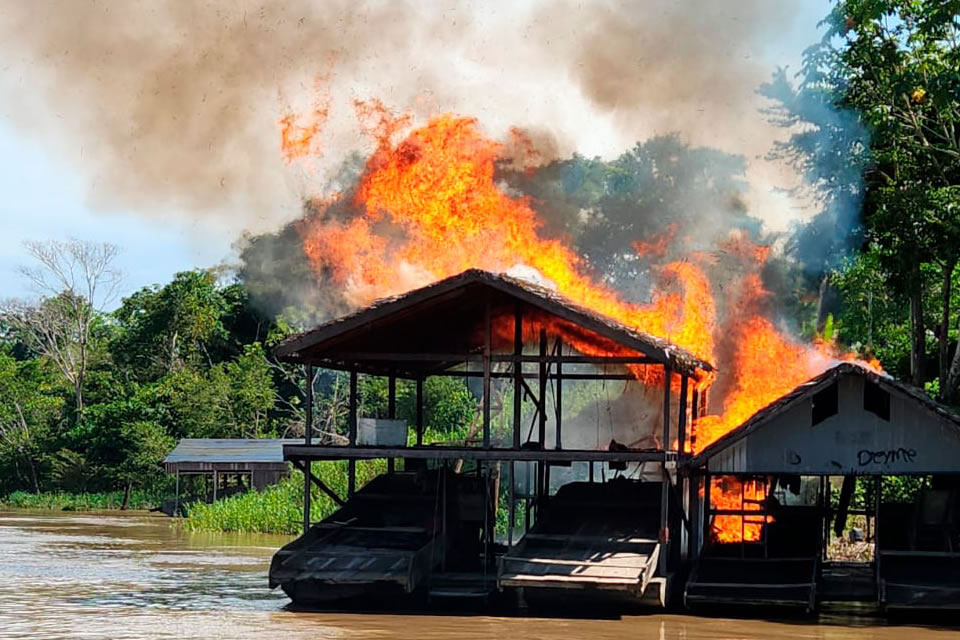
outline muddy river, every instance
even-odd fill
[[[823,618],[819,621],[753,621],[654,614],[601,620],[443,615],[385,615],[289,612],[284,594],[267,590],[266,572],[271,553],[287,539],[273,536],[189,534],[172,527],[168,518],[133,514],[70,514],[32,511],[0,512],[0,638],[280,638],[284,640],[338,638],[509,639],[569,638],[731,639],[909,639],[960,638],[960,631],[912,626],[885,626],[866,618]]]

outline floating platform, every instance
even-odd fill
[[[518,544],[501,558],[498,573],[498,587],[524,588],[526,594],[536,590],[575,589],[614,592],[638,600],[642,598],[652,578],[656,575],[660,546],[657,536],[660,517],[661,483],[617,479],[606,483],[575,482],[564,486],[545,505],[540,519]]]
[[[468,483],[454,474],[440,471],[387,474],[377,477],[359,491],[336,513],[311,527],[307,533],[279,550],[272,560],[269,575],[270,588],[280,586],[296,605],[319,605],[369,594],[409,594],[426,585],[434,569],[442,564],[452,549],[458,548],[465,520],[461,516],[465,505],[483,500]]]
[[[880,554],[880,605],[888,611],[960,610],[960,553],[923,551],[887,551]]]
[[[811,613],[816,607],[822,533],[822,522],[819,509],[815,507],[792,506],[779,508],[775,521],[765,526],[767,539],[755,542],[709,543],[694,567],[688,580],[684,595],[685,605],[689,608],[737,605],[767,607],[798,608]]]

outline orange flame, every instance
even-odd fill
[[[657,270],[658,286],[647,305],[622,301],[611,287],[586,277],[582,259],[560,238],[547,238],[529,199],[506,194],[495,181],[496,162],[511,154],[510,148],[483,135],[475,119],[443,114],[412,130],[410,117],[394,115],[377,101],[357,103],[357,113],[377,147],[368,160],[352,203],[360,214],[344,222],[318,215],[305,227],[304,248],[315,268],[325,270],[344,290],[349,302],[360,307],[380,297],[398,294],[474,267],[504,273],[521,266],[535,270],[568,300],[615,319],[623,324],[669,340],[712,363],[722,351],[725,360],[719,362],[722,412],[694,420],[693,450],[700,450],[773,400],[826,369],[835,359],[854,359],[853,354],[838,354],[833,344],[800,345],[780,332],[759,307],[768,296],[758,274],[771,249],[750,242],[744,234],[733,234],[714,254],[690,253],[690,259],[670,262]],[[551,325],[568,343],[587,354],[609,353],[617,347],[579,339],[575,327]],[[677,229],[668,225],[663,236],[634,246],[655,259],[666,255]],[[720,260],[733,261],[742,275],[711,284],[704,268]],[[724,320],[718,321],[714,289],[739,292]],[[284,134],[282,143],[286,157],[300,157],[301,136]],[[646,366],[630,368],[638,378],[651,382]],[[713,380],[701,381],[701,390]]]
[[[711,477],[710,499],[711,507],[718,510],[741,511],[762,511],[767,495],[765,482],[756,480],[743,480],[730,476]],[[737,542],[742,541],[753,542],[761,540],[765,523],[773,522],[773,516],[757,515],[714,515],[711,527],[713,539],[720,542]]]
[[[345,287],[349,301],[359,306],[476,267],[501,273],[521,264],[534,268],[570,301],[616,319],[624,324],[677,342],[705,360],[713,359],[713,307],[706,276],[692,263],[674,263],[663,269],[664,277],[678,282],[685,293],[659,294],[649,306],[622,302],[611,288],[594,282],[581,272],[581,259],[562,240],[541,237],[539,220],[527,199],[506,195],[494,181],[495,166],[504,146],[480,134],[475,119],[443,115],[410,132],[401,142],[394,142],[398,122],[377,103],[363,104],[363,113],[379,145],[368,162],[354,201],[363,214],[346,223],[318,220],[308,229],[304,249],[316,268],[329,269],[335,280]],[[392,227],[390,234],[379,235],[374,229],[388,222]]]

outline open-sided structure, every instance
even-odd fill
[[[608,551],[603,545],[623,546],[617,526],[602,537],[594,534],[587,555],[559,551],[561,557],[516,558],[530,543],[512,551],[516,506],[522,502],[540,522],[547,522],[546,510],[550,508],[551,468],[582,462],[593,464],[620,467],[649,463],[657,475],[656,523],[645,522],[644,560],[635,562],[638,583],[646,584],[651,574],[650,560],[655,558],[663,575],[672,552],[662,546],[670,539],[669,531],[687,523],[674,472],[687,438],[687,424],[703,404],[697,390],[713,366],[679,347],[565,300],[550,290],[512,277],[472,269],[415,291],[389,299],[295,337],[277,347],[275,354],[283,360],[304,365],[309,380],[316,366],[350,372],[349,433],[346,445],[314,442],[312,425],[308,423],[304,442],[284,446],[284,457],[306,473],[306,478],[342,504],[354,494],[356,460],[386,458],[392,471],[396,460],[404,460],[407,472],[429,461],[467,461],[483,481],[484,522],[481,533],[480,562],[484,568],[494,565],[493,515],[496,509],[490,479],[492,469],[507,465],[509,578],[501,587],[526,580],[517,568],[550,563],[552,576],[581,574]],[[566,383],[591,380],[633,380],[659,392],[655,415],[642,427],[649,432],[656,421],[655,438],[642,441],[602,443],[600,447],[568,446],[573,437],[564,423],[563,396]],[[480,436],[474,445],[441,446],[424,442],[423,383],[430,376],[455,376],[480,381]],[[358,436],[357,375],[381,375],[389,380],[389,418],[396,418],[396,380],[415,381],[417,411],[413,437],[387,446]],[[346,496],[338,496],[310,472],[312,460],[349,460],[349,486]],[[512,398],[511,422],[505,430],[492,424],[492,386],[508,384]],[[284,555],[285,567],[305,566],[323,554],[321,541],[312,546],[301,544]],[[516,481],[520,465],[534,470],[528,491],[521,498]],[[305,532],[311,529],[309,492],[305,492]],[[522,424],[525,409],[533,408],[531,424]],[[312,420],[312,394],[308,385],[308,421]],[[428,531],[429,536],[446,536],[442,529]]]
[[[688,471],[700,479],[704,500],[700,510],[700,553],[686,590],[687,604],[754,601],[764,604],[790,604],[811,608],[820,600],[843,596],[830,581],[830,567],[820,564],[825,560],[823,542],[831,524],[845,521],[858,479],[870,496],[876,550],[867,578],[871,581],[859,595],[876,598],[887,609],[960,607],[960,529],[956,516],[960,502],[960,417],[922,392],[855,364],[844,363],[805,383],[752,416],[749,420],[688,461]],[[891,476],[914,477],[919,488],[908,503],[899,503],[883,479]],[[710,495],[727,480],[743,492],[736,506],[714,504]],[[725,543],[717,522],[733,517],[743,530],[736,543]],[[831,502],[827,477],[844,478],[838,503]],[[813,488],[803,500],[801,485]]]
[[[288,473],[288,467],[283,457],[283,446],[296,441],[279,439],[211,439],[188,438],[182,439],[163,461],[166,473],[176,476],[176,494],[179,501],[182,478],[189,476],[202,476],[210,498],[215,500],[227,491],[255,489],[260,490],[276,482]]]

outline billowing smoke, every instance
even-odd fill
[[[782,226],[783,209],[772,187],[789,178],[779,167],[761,160],[776,132],[757,111],[756,89],[771,71],[760,59],[788,32],[802,1],[676,2],[672,1],[572,3],[449,3],[443,6],[413,2],[367,3],[305,0],[253,2],[217,0],[203,3],[76,0],[72,2],[6,2],[0,12],[1,85],[4,117],[45,142],[49,150],[85,175],[90,201],[96,207],[159,215],[213,216],[229,231],[271,229],[296,215],[318,176],[282,163],[277,122],[288,108],[309,108],[319,77],[326,108],[325,158],[316,169],[319,174],[336,168],[343,155],[361,146],[351,105],[354,98],[378,97],[393,108],[423,114],[450,111],[476,116],[495,138],[513,125],[534,133],[548,153],[618,154],[637,140],[677,130],[687,143],[745,155],[751,188],[744,196],[754,214]]]

